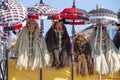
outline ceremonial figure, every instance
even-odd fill
[[[55,22],[48,31],[45,38],[46,40],[47,45],[50,55],[50,60],[51,66],[54,66],[58,68],[60,67],[64,67],[69,65],[71,61],[71,47],[70,38],[64,25],[62,22]]]
[[[50,58],[46,45],[46,43],[43,37],[42,36],[41,40],[39,40],[40,36],[39,35],[39,28],[37,22],[34,20],[27,20],[27,23],[25,27],[23,27],[23,28],[18,36],[18,38],[15,46],[13,52],[14,56],[18,58],[17,61],[17,67],[21,69],[22,68],[26,69],[30,69],[35,70],[33,69],[41,68],[45,65],[49,65],[49,56]]]

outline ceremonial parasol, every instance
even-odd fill
[[[58,11],[52,7],[43,3],[43,0],[40,0],[39,4],[33,5],[35,6],[28,7],[27,11],[28,9],[28,17],[31,19],[40,19],[41,20],[40,27],[40,36],[43,31],[44,22],[42,21],[45,19],[52,19],[52,16],[58,14]]]
[[[113,11],[106,9],[102,7],[101,8],[98,8],[98,5],[96,9],[94,9],[89,12],[90,15],[90,18],[89,19],[90,19],[90,23],[93,23],[93,24],[99,24],[98,33],[100,35],[98,36],[100,40],[100,44],[99,45],[100,45],[100,56],[102,54],[102,27],[103,25],[114,24],[119,21],[118,20],[116,14]],[[102,76],[101,75],[102,73],[100,69],[100,80],[102,79]],[[101,63],[102,64],[100,60],[100,67],[102,67]],[[100,68],[101,69],[101,68]]]
[[[12,30],[17,29],[22,27],[24,25],[22,25],[25,20],[27,16],[27,11],[25,7],[20,3],[15,0],[0,0],[0,26],[3,26],[5,29],[4,28],[5,32],[7,27],[7,30]],[[8,62],[8,51],[6,43],[5,45],[4,45],[6,50],[5,51],[4,53],[6,54],[6,59],[7,59],[5,67],[6,66],[7,67],[6,70],[6,75],[3,76],[4,79],[8,80],[8,70],[7,72],[8,68],[7,66]]]
[[[0,0],[0,26],[3,26],[4,27],[3,30],[4,31],[17,30],[15,29],[23,28],[21,27],[26,25],[26,21],[25,20],[27,17],[27,11],[25,7],[24,8],[23,4],[20,4],[22,3],[15,1],[17,0]],[[5,37],[4,35],[3,37]]]
[[[40,19],[40,30],[39,34],[40,32],[39,36],[40,36],[39,40],[41,41],[42,37],[42,35],[44,27],[44,19],[49,19],[53,19],[52,16],[58,14],[58,11],[52,7],[43,3],[43,0],[40,0],[39,4],[33,5],[35,6],[28,7],[27,11],[28,9],[28,17],[31,19]],[[40,68],[40,80],[42,80],[42,68]],[[51,18],[49,18],[49,17],[50,17]],[[42,50],[42,49],[41,48],[41,50]]]
[[[72,72],[71,76],[72,76],[71,80],[74,80],[74,45],[75,31],[74,25],[81,25],[82,23],[82,25],[87,23],[88,19],[89,21],[89,16],[85,10],[76,8],[75,4],[75,0],[73,0],[73,4],[72,8],[67,8],[63,9],[61,13],[60,12],[60,16],[61,22],[62,20],[64,24],[68,24],[72,25],[72,41],[71,39],[72,43],[71,51],[72,57]]]
[[[27,11],[25,7],[20,3],[15,0],[0,0],[0,26],[3,26],[4,27],[3,30],[6,31],[18,29],[22,27],[23,25],[24,27],[26,23],[25,20],[27,17]]]
[[[58,11],[52,7],[48,5],[44,4],[42,0],[40,0],[39,4],[33,5],[35,6],[28,7],[27,11],[28,9],[28,14],[30,18],[35,19],[46,19],[48,18],[44,16],[48,16],[58,14]]]
[[[15,26],[15,24],[20,23],[21,23],[26,19],[27,15],[27,11],[25,7],[20,3],[15,0],[2,0],[4,1],[0,1],[0,26],[8,27],[9,26]]]
[[[112,11],[104,8],[103,7],[101,8],[94,9],[89,12],[90,16],[90,22],[92,23],[96,23],[101,21],[102,24],[110,24],[118,21],[116,14]]]
[[[64,24],[69,24],[74,25],[72,24],[77,25],[86,24],[89,19],[88,18],[89,16],[85,10],[76,8],[75,7],[74,5],[72,8],[67,8],[63,9],[63,10],[60,14],[60,18],[63,19]],[[73,21],[74,19],[74,23]]]

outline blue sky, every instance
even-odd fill
[[[91,10],[96,8],[96,4],[97,5],[100,7],[101,7],[101,3],[102,4],[104,8],[114,11],[115,13],[118,12],[118,11],[120,8],[119,4],[120,6],[120,0],[76,0],[76,7],[82,9],[86,10],[88,12]],[[52,7],[58,10],[58,12],[59,12],[63,11],[61,10],[68,7],[72,7],[72,0],[43,0],[44,3],[51,6]],[[40,0],[17,0],[22,3],[27,7],[34,5],[37,3],[39,3]],[[44,31],[44,36],[46,32],[47,32],[51,25],[51,21],[49,20],[45,20]],[[84,25],[86,26],[80,25],[82,26],[78,25],[80,26],[75,26],[77,32],[89,26],[90,25]],[[70,25],[66,25],[68,31],[71,36],[71,29]],[[114,32],[113,33],[114,35]]]

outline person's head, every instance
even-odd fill
[[[36,21],[31,19],[29,20],[27,20],[27,22],[26,26],[30,32],[32,32],[36,29],[38,25]]]

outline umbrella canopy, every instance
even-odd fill
[[[60,14],[60,18],[62,19],[65,24],[71,24],[74,25],[72,24],[76,25],[85,24],[89,19],[89,14],[88,16],[87,11],[84,11],[86,10],[76,8],[75,4],[75,0],[73,0],[73,4],[72,8],[66,8],[62,10]]]
[[[20,23],[25,20],[25,19],[27,16],[27,11],[25,7],[20,3],[15,0],[3,0],[5,1],[0,1],[0,26],[12,26],[16,24],[16,23]]]
[[[58,14],[57,10],[48,5],[42,4],[37,4],[34,6],[32,6],[28,8],[29,15],[30,14],[34,14],[41,15],[45,15]]]
[[[117,16],[113,11],[103,8],[96,8],[98,9],[94,9],[89,12],[90,16],[90,22],[93,23],[98,23],[99,22],[103,24],[110,24],[116,22],[118,22]]]
[[[27,10],[28,10],[29,17],[33,19],[48,19],[48,15],[49,16],[53,15],[58,14],[58,11],[54,8],[50,6],[45,4],[42,2],[40,2],[40,3],[30,7],[29,6]]]
[[[64,20],[62,21],[66,24],[73,24],[77,25],[84,24],[89,20],[89,16],[85,10],[81,9],[79,9],[74,7],[72,8],[67,8],[63,9],[61,13],[60,14],[60,18]],[[73,21],[74,19],[74,23]]]

